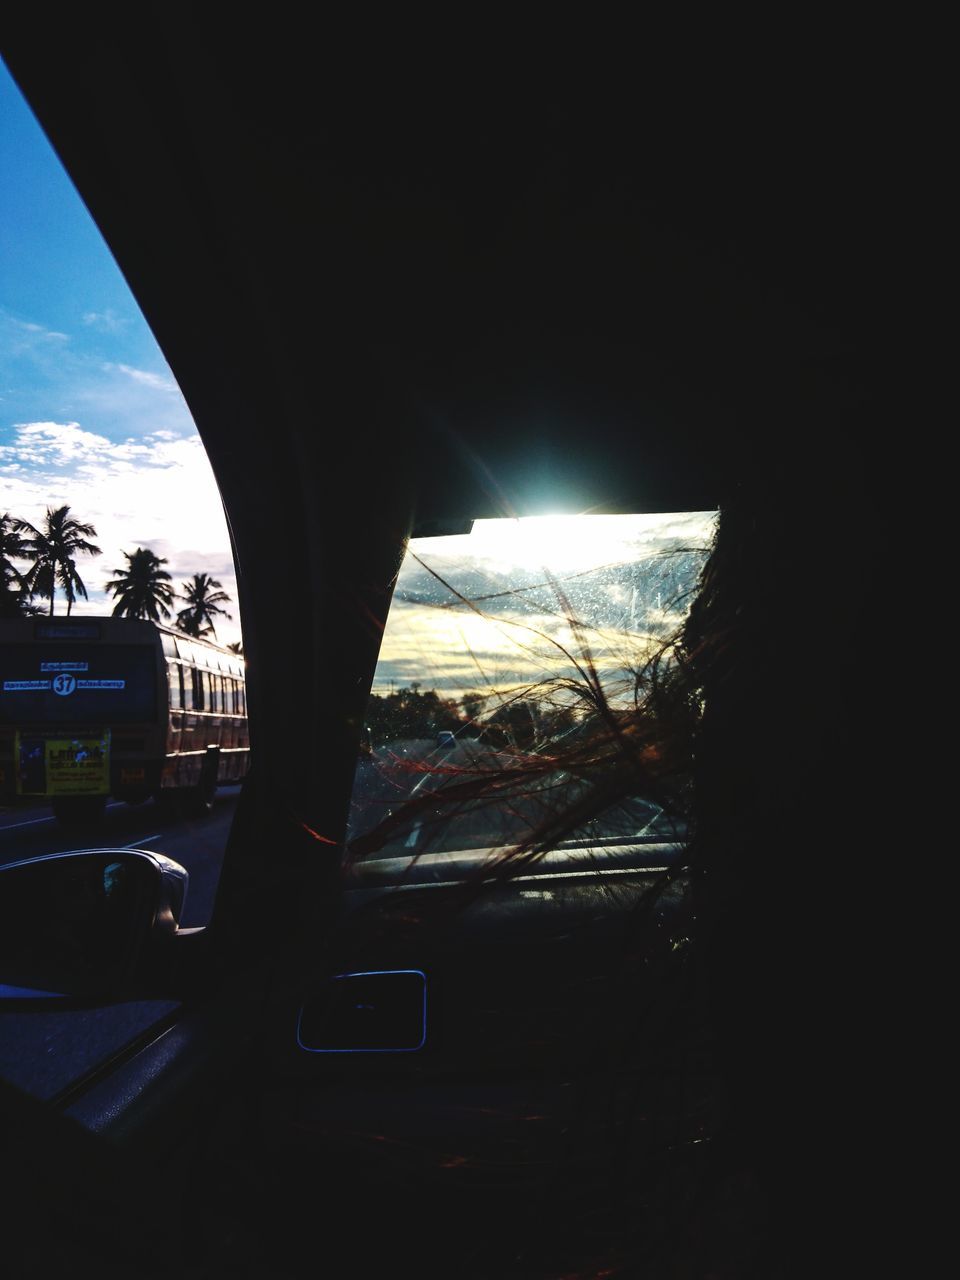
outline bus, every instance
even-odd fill
[[[29,617],[0,620],[0,803],[47,802],[65,826],[94,821],[101,815],[109,797],[136,805],[152,797],[167,810],[198,815],[211,809],[218,784],[243,780],[250,762],[243,659],[227,648],[150,621],[112,617]]]

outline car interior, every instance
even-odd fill
[[[614,40],[593,53],[479,38],[468,46],[405,26],[370,38],[330,24],[319,34],[269,15],[220,21],[149,7],[136,17],[66,16],[55,37],[29,21],[6,35],[2,54],[125,275],[188,402],[223,497],[237,568],[252,751],[209,927],[178,930],[183,873],[160,856],[109,862],[137,887],[128,933],[103,946],[109,981],[57,971],[55,990],[75,1009],[126,998],[174,1001],[176,1012],[156,1036],[116,1055],[53,1107],[1,1083],[11,1275],[375,1276],[389,1267],[420,1276],[791,1276],[793,1217],[756,1231],[782,1244],[778,1270],[743,1253],[768,1192],[710,1132],[728,1100],[689,1007],[684,962],[697,916],[687,830],[662,797],[639,793],[598,818],[594,808],[541,842],[524,842],[555,804],[577,815],[582,779],[555,768],[505,791],[519,749],[508,733],[489,748],[444,729],[412,760],[370,738],[371,694],[391,689],[379,660],[393,628],[422,604],[472,625],[476,576],[455,581],[452,547],[496,522],[545,517],[698,519],[682,585],[669,588],[691,605],[717,516],[730,505],[773,528],[773,511],[796,513],[795,527],[767,547],[767,568],[804,564],[805,581],[757,595],[788,652],[762,703],[785,727],[756,750],[715,754],[718,784],[783,796],[783,776],[800,778],[788,812],[743,804],[753,838],[741,912],[719,916],[743,942],[715,1006],[763,1142],[796,1152],[782,1199],[790,1202],[837,1101],[823,1074],[824,1043],[851,1051],[844,1011],[856,1007],[864,1046],[879,1042],[876,1005],[857,994],[839,903],[875,904],[850,859],[852,807],[880,851],[876,685],[881,668],[859,614],[885,562],[873,504],[887,458],[864,442],[880,288],[874,274],[883,228],[863,222],[874,135],[812,115],[805,97],[772,114],[744,94],[661,93]],[[25,941],[46,912],[45,866],[5,880],[5,982],[17,982]],[[583,618],[596,598],[548,581],[536,607]],[[841,742],[814,707],[846,696],[853,733]],[[797,661],[803,627],[812,643],[845,634],[830,664]],[[733,1171],[706,1210],[698,1190],[726,1160]],[[706,1237],[726,1268],[702,1269],[690,1251]],[[802,992],[828,992],[824,1034]],[[753,665],[774,673],[784,651],[778,639]],[[755,732],[761,699],[743,711],[743,740]],[[827,1182],[856,1142],[845,1128]],[[631,587],[601,579],[612,599],[629,601]]]

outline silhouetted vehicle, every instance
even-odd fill
[[[150,621],[92,616],[68,618],[19,618],[0,621],[0,798],[23,797],[52,802],[55,814],[65,824],[96,820],[110,795],[136,804],[152,796],[165,806],[182,802],[195,812],[208,810],[219,783],[240,781],[246,775],[249,757],[243,661],[222,647]]]

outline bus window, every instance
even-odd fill
[[[202,672],[196,668],[191,668],[191,679],[193,694],[193,710],[203,710],[206,704],[205,699],[205,692]]]
[[[182,706],[182,694],[181,669],[178,664],[170,662],[168,666],[169,704],[171,710],[180,710]]]

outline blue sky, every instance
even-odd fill
[[[77,612],[109,612],[113,599],[103,594],[103,582],[124,562],[121,553],[142,545],[167,558],[176,585],[199,570],[213,574],[235,600],[236,587],[226,525],[212,473],[183,397],[110,252],[5,67],[0,61],[0,502],[0,509],[38,523],[48,505],[69,504],[78,518],[94,523],[104,555],[79,563],[91,600]],[[216,629],[222,642],[240,638],[237,617]]]

